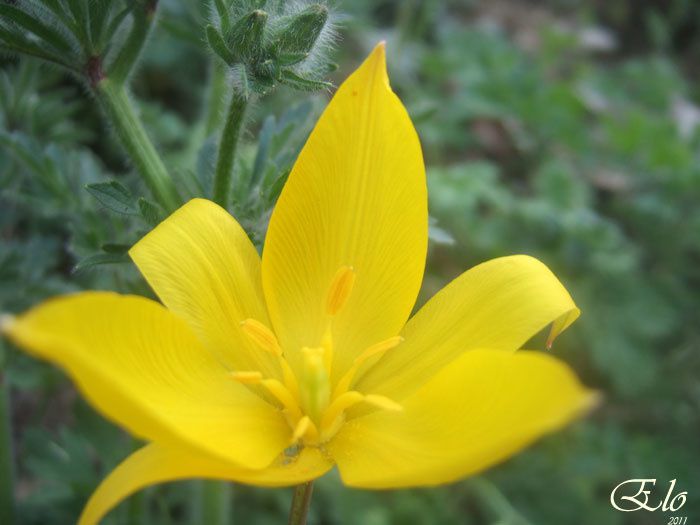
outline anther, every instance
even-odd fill
[[[350,266],[342,266],[336,273],[333,279],[327,295],[326,306],[327,313],[332,316],[338,313],[346,303],[352,291],[355,280],[355,274],[354,269]]]
[[[264,350],[279,356],[282,352],[281,348],[274,333],[266,326],[262,323],[254,319],[251,318],[241,321],[240,326],[244,333],[257,345]]]
[[[261,383],[262,379],[262,374],[258,371],[235,371],[230,373],[231,378],[242,384],[257,384]]]

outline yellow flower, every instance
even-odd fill
[[[427,190],[420,143],[403,105],[391,90],[386,72],[384,47],[381,43],[336,92],[300,155],[272,215],[261,259],[239,224],[219,206],[200,198],[190,201],[137,243],[129,253],[164,305],[145,298],[105,292],[88,292],[51,300],[4,324],[4,331],[21,347],[64,368],[98,411],[150,443],[125,460],[98,488],[81,516],[81,525],[96,524],[109,509],[133,492],[154,483],[194,477],[217,478],[264,486],[288,486],[319,477],[336,465],[345,484],[376,489],[441,484],[472,474],[508,457],[542,435],[565,424],[592,404],[593,396],[564,364],[541,352],[515,352],[536,333],[553,322],[550,340],[574,321],[579,312],[566,290],[544,264],[524,255],[493,259],[464,273],[439,292],[409,320],[422,281],[428,240]]]

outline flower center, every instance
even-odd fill
[[[352,389],[359,370],[371,359],[379,357],[399,344],[403,339],[399,336],[392,337],[369,347],[357,357],[344,375],[332,385],[331,368],[333,360],[333,319],[345,306],[352,292],[356,277],[353,267],[343,266],[336,273],[327,292],[325,308],[328,319],[326,330],[318,345],[301,349],[302,361],[300,369],[295,373],[286,358],[284,352],[272,330],[256,319],[246,319],[241,322],[241,329],[257,347],[276,356],[281,372],[282,380],[266,378],[258,371],[237,371],[230,373],[233,379],[243,384],[257,388],[262,387],[267,394],[264,398],[279,408],[290,426],[291,434],[290,444],[318,446],[330,440],[338,431],[346,420],[348,409],[363,402],[380,409],[397,411],[402,409],[401,405],[383,396],[370,394],[366,395]]]

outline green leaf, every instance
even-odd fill
[[[282,53],[277,57],[278,63],[282,66],[291,66],[299,63],[309,57],[309,53]]]
[[[163,218],[161,209],[158,205],[142,197],[138,199],[138,204],[141,216],[145,222],[152,226],[156,226],[161,222]]]
[[[205,29],[207,42],[209,46],[223,61],[229,65],[235,64],[236,60],[235,56],[228,47],[224,39],[215,27],[211,25],[207,25]]]
[[[228,7],[224,0],[214,0],[215,7],[220,20],[221,28],[224,34],[228,34],[230,30],[230,20]]]
[[[280,82],[300,91],[314,91],[333,88],[333,86],[330,82],[308,79],[302,77],[290,70],[282,70],[282,74]]]
[[[128,3],[126,7],[125,7],[110,20],[103,34],[96,45],[99,50],[101,48],[111,41],[117,31],[125,19],[132,9],[132,5]]]
[[[11,5],[4,4],[0,4],[0,16],[10,21],[37,36],[44,42],[52,46],[59,51],[66,53],[72,52],[72,47],[64,35],[47,25],[37,18],[28,14],[20,9]]]
[[[87,191],[92,195],[103,205],[109,209],[118,213],[130,215],[139,213],[135,206],[134,199],[128,189],[115,180],[110,182],[89,184],[86,187]]]
[[[98,266],[109,264],[120,264],[129,262],[129,257],[124,253],[98,253],[86,257],[77,263],[72,270],[73,273],[80,273],[94,268]]]
[[[126,254],[131,247],[131,245],[119,243],[104,243],[100,248],[105,252],[111,254]]]

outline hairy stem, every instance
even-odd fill
[[[290,510],[288,525],[306,525],[313,489],[313,481],[308,482],[297,486],[296,485]]]
[[[14,480],[12,436],[11,429],[11,412],[9,400],[9,388],[3,371],[0,368],[0,523],[13,524],[15,519],[14,506]]]
[[[231,180],[237,145],[244,120],[249,97],[234,87],[219,146],[214,183],[214,201],[223,207],[227,208],[231,185]]]
[[[227,84],[227,76],[226,65],[220,60],[214,59],[211,64],[210,81],[209,91],[207,97],[205,124],[205,136],[208,137],[219,129],[224,112],[225,95]]]
[[[104,109],[107,116],[124,148],[144,181],[158,202],[168,211],[174,211],[181,203],[180,198],[172,181],[162,161],[144,128],[132,105],[125,87],[121,84],[113,82],[110,78],[102,78],[95,85],[95,91]]]

